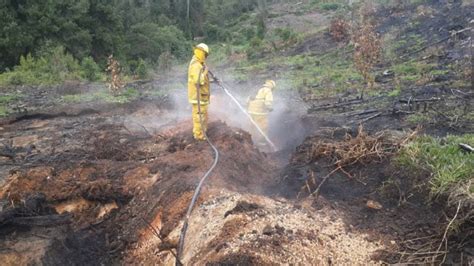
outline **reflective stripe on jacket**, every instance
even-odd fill
[[[205,105],[209,104],[210,94],[208,72],[207,68],[204,63],[199,61],[194,55],[189,65],[188,74],[188,99],[189,103],[194,104],[198,104],[197,90],[198,92],[198,84],[199,82],[200,100],[200,104]]]

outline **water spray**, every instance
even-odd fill
[[[255,127],[259,133],[263,136],[267,143],[271,146],[273,151],[276,152],[277,150],[276,146],[274,144],[262,130],[258,125],[253,119],[251,116],[243,107],[224,85],[222,81],[219,81],[214,74],[210,71],[209,72],[215,81],[233,101],[246,116],[251,122]]]

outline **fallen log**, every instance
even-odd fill
[[[461,143],[459,143],[459,147],[463,150],[467,152],[474,152],[474,148],[467,144]]]
[[[374,115],[373,115],[362,120],[361,119],[361,123],[364,123],[381,115],[383,113],[378,113]]]
[[[357,104],[363,103],[365,101],[361,99],[356,99],[358,100],[353,100],[351,101],[338,103],[325,105],[319,106],[313,106],[307,111],[312,112],[322,110],[324,110],[341,107]]]
[[[35,226],[44,227],[60,225],[67,224],[71,223],[71,215],[65,214],[67,215],[63,215],[53,214],[51,215],[34,216],[28,217],[14,217],[7,222],[7,224],[11,225],[30,226]]]
[[[423,99],[419,99],[411,98],[409,99],[400,99],[399,102],[401,103],[405,103],[409,104],[411,103],[428,102],[434,102],[442,100],[440,99],[442,98],[437,98]]]
[[[348,112],[343,114],[343,115],[350,116],[360,116],[374,113],[380,111],[377,109],[366,109],[368,110],[354,111]]]

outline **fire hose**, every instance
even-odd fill
[[[181,232],[178,244],[177,251],[177,257],[175,265],[177,266],[181,265],[180,260],[184,245],[185,236],[187,231],[189,219],[192,212],[194,206],[199,196],[202,186],[204,182],[214,169],[218,162],[219,156],[219,151],[210,140],[203,126],[203,122],[201,110],[200,87],[200,79],[204,68],[202,68],[199,74],[197,85],[197,101],[199,118],[199,122],[201,126],[201,130],[203,133],[208,143],[214,151],[214,159],[213,163],[206,173],[202,176],[195,190],[191,201],[188,207]]]
[[[192,198],[187,210],[184,220],[179,239],[177,250],[176,261],[175,265],[180,266],[181,264],[180,259],[183,251],[184,245],[185,237],[189,223],[189,219],[191,215],[194,206],[198,198],[203,184],[208,177],[217,165],[219,158],[219,151],[210,140],[203,126],[203,122],[201,110],[200,87],[200,79],[204,68],[202,68],[199,74],[197,85],[197,101],[199,118],[199,122],[201,126],[201,129],[209,145],[214,151],[214,159],[213,163],[206,173],[201,177],[199,182],[195,190]],[[217,83],[224,91],[237,105],[240,109],[249,119],[259,132],[271,146],[274,151],[276,151],[276,147],[266,135],[252,118],[245,110],[240,104],[237,100],[221,82],[217,79],[213,73],[209,71],[209,72],[213,78]]]

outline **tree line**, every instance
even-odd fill
[[[187,58],[192,42],[200,37],[206,41],[224,41],[231,37],[224,27],[228,21],[256,8],[263,0],[3,0],[0,4],[0,72],[7,71],[20,63],[21,58],[26,56],[39,57],[55,51],[60,47],[78,61],[91,58],[103,67],[106,63],[108,56],[112,54],[132,70],[143,60],[152,65],[157,65],[161,55],[168,54],[177,59]]]

